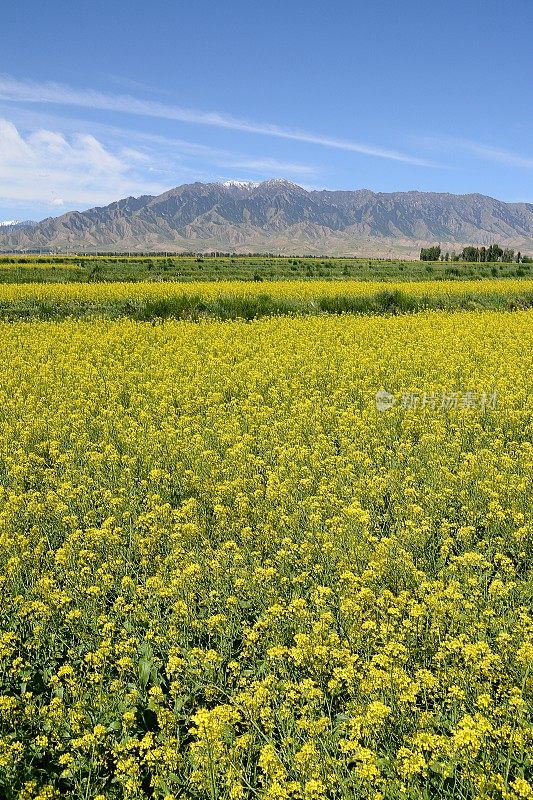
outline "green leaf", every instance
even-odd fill
[[[142,689],[146,689],[149,681],[152,668],[152,662],[146,659],[147,658],[142,658],[139,662],[139,681]]]

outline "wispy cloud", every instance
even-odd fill
[[[117,148],[125,155],[130,154],[134,160],[145,163],[148,169],[173,174],[178,163],[181,177],[206,180],[218,179],[220,169],[233,169],[248,173],[255,178],[281,176],[296,179],[300,176],[316,176],[320,170],[316,165],[268,157],[264,153],[252,154],[218,148],[174,137],[140,131],[130,127],[122,127],[73,117],[34,111],[0,103],[0,119],[4,114],[21,130],[51,129],[62,132],[65,136],[75,136],[84,131]],[[184,165],[185,161],[190,164],[190,176]],[[217,168],[215,176],[212,166]]]
[[[130,95],[118,95],[90,90],[81,90],[57,83],[43,83],[19,80],[5,75],[0,77],[0,99],[11,101],[29,103],[43,103],[97,109],[216,127],[308,143],[377,157],[419,166],[435,166],[431,162],[405,153],[376,146],[288,128],[274,123],[260,123],[215,112],[207,112],[149,100],[139,99]]]
[[[281,161],[273,158],[247,156],[176,139],[101,125],[96,126],[97,135],[70,128],[72,120],[67,120],[66,130],[54,130],[51,124],[26,132],[11,121],[0,118],[0,200],[13,209],[22,204],[34,206],[39,214],[62,208],[80,208],[108,203],[129,195],[158,194],[182,182],[193,180],[224,180],[237,174],[260,179],[271,175],[302,176],[308,177],[316,174],[315,168],[304,164]]]
[[[471,155],[478,159],[501,164],[511,167],[522,169],[533,169],[533,158],[514,153],[505,149],[461,138],[442,136],[437,137],[425,137],[421,138],[417,137],[418,142],[432,148],[451,153],[462,151]]]
[[[260,174],[269,174],[274,175],[287,174],[294,174],[307,175],[314,174],[315,168],[307,165],[291,162],[286,162],[271,158],[242,158],[221,154],[215,158],[218,166],[223,167],[244,170]]]
[[[307,176],[316,174],[318,170],[317,166],[295,162],[291,162],[269,157],[244,155],[236,152],[192,142],[186,140],[114,127],[106,126],[108,133],[120,138],[124,138],[149,145],[167,153],[167,157],[175,152],[181,155],[200,158],[204,162],[223,168],[231,168],[243,170],[260,175],[302,175]]]

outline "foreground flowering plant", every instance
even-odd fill
[[[285,318],[247,323],[25,322],[0,325],[0,588],[0,794],[7,798],[187,798],[191,800],[290,800],[436,798],[533,798],[533,620],[532,616],[533,312],[475,312],[386,318]],[[375,409],[375,394],[383,386],[394,394],[487,389],[498,393],[497,407]]]

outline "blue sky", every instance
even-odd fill
[[[367,188],[377,191],[422,190],[488,194],[504,200],[533,202],[533,0],[366,0],[283,0],[168,1],[105,0],[28,0],[3,7],[0,56],[0,220],[38,218],[107,203],[128,195],[155,194],[184,182],[286,178],[311,188]]]

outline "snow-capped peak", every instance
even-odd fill
[[[224,182],[223,181],[222,185],[229,188],[230,187],[242,188],[249,189],[256,188],[260,185],[258,182],[248,181],[232,180],[228,180]]]
[[[10,220],[6,221],[0,221],[0,227],[4,227],[11,226],[19,224],[19,221],[15,220]]]

